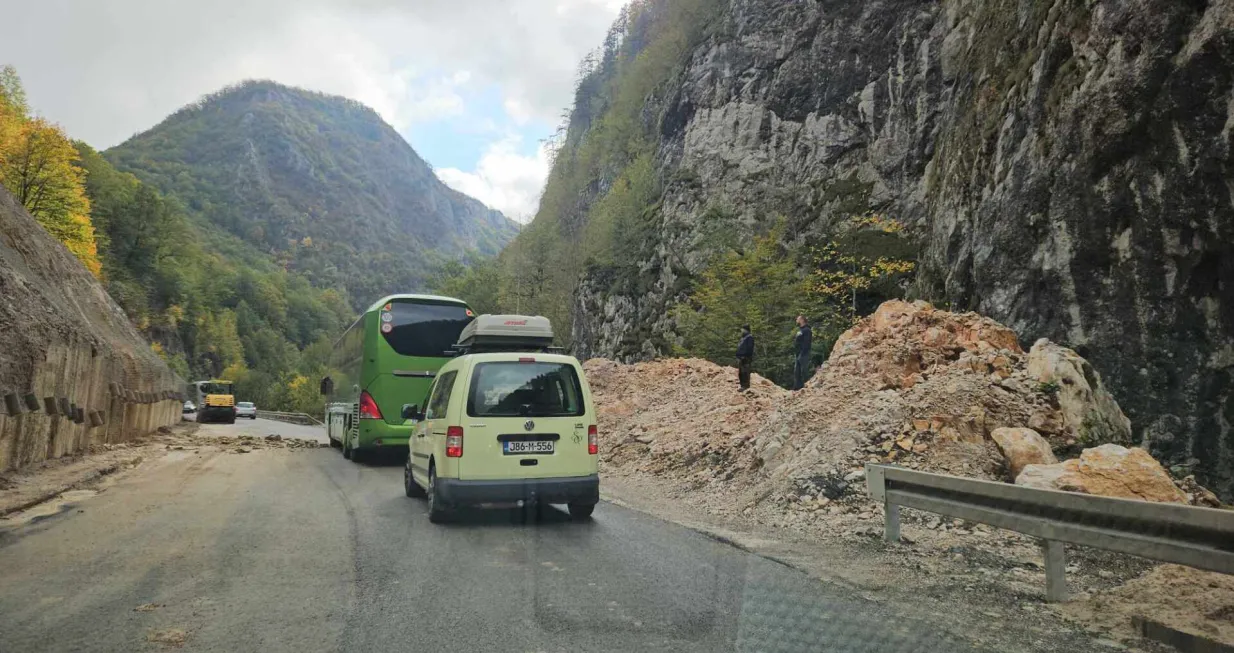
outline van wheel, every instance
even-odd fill
[[[585,520],[590,518],[595,508],[595,504],[568,503],[568,511],[572,519]]]
[[[405,493],[407,497],[419,498],[427,496],[424,490],[419,487],[412,475],[410,464],[406,464],[404,472],[404,477]]]
[[[425,490],[427,497],[429,520],[433,523],[443,523],[447,517],[447,512],[438,495],[437,480],[434,465],[430,464],[428,479],[428,486]]]

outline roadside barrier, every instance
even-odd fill
[[[1106,497],[1042,489],[915,471],[896,466],[870,463],[866,465],[867,488],[871,497],[885,506],[885,541],[900,541],[900,507],[913,508],[1023,533],[1041,539],[1045,563],[1047,601],[1066,601],[1064,543],[1124,553],[1163,562],[1169,562],[1234,575],[1234,511]]]
[[[273,411],[258,410],[257,415],[261,418],[298,424],[324,426],[322,421],[310,415],[303,413],[293,413]]]
[[[86,391],[84,395],[72,397],[55,395],[40,397],[34,393],[20,393],[0,390],[0,471],[19,468],[24,465],[82,451],[92,443],[110,443],[121,442],[179,421],[184,394],[172,389],[153,391],[133,391],[115,382],[97,386],[102,392],[94,392],[89,384],[79,384]]]

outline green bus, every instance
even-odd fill
[[[474,319],[474,313],[463,300],[429,295],[399,294],[382,298],[366,310],[335,344],[330,361],[331,376],[321,380],[321,393],[326,396],[326,426],[331,445],[342,448],[343,456],[356,462],[369,454],[384,449],[407,449],[412,423],[401,416],[404,404],[423,404],[437,371],[448,360],[463,328]]]

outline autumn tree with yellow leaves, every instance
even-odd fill
[[[0,69],[0,182],[48,232],[61,242],[98,278],[102,274],[94,228],[90,216],[90,203],[85,192],[85,172],[78,164],[78,152],[60,127],[41,118],[30,118],[19,76],[10,65]]]
[[[831,239],[819,246],[813,247],[814,270],[808,281],[812,292],[850,323],[861,317],[857,299],[861,294],[873,292],[880,299],[900,295],[896,287],[910,278],[917,265],[911,260],[912,248],[903,236],[904,224],[881,214],[869,213],[851,217],[841,222]]]

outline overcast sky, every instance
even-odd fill
[[[0,64],[13,63],[22,77],[32,109],[101,150],[155,125],[177,108],[226,85],[248,78],[261,78],[350,97],[373,107],[431,163],[445,182],[524,222],[533,215],[548,169],[540,141],[550,135],[569,104],[577,65],[586,52],[598,46],[624,0],[175,0],[0,0],[7,25],[0,43]]]

